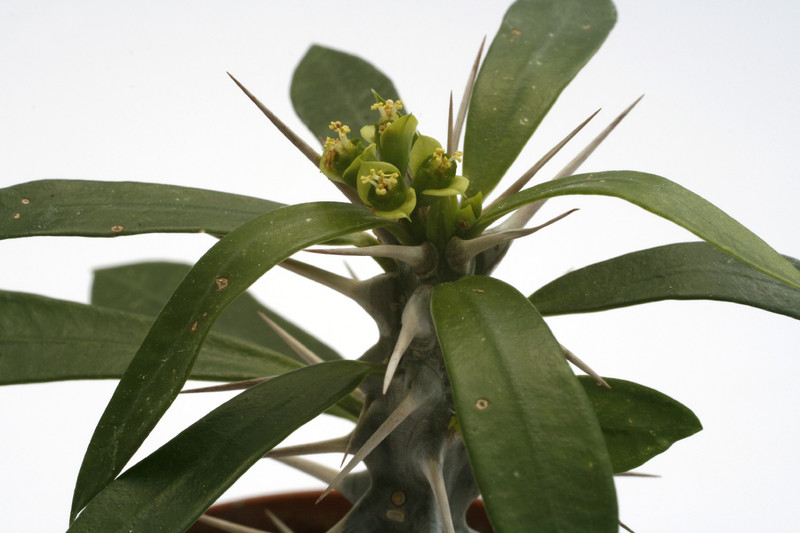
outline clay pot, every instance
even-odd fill
[[[268,509],[274,513],[296,533],[324,533],[341,519],[353,505],[337,492],[333,492],[316,505],[315,503],[321,491],[310,491],[264,496],[216,505],[209,510],[208,514],[243,525],[266,531],[276,531],[275,527],[263,510]],[[482,500],[475,500],[467,513],[468,525],[481,533],[491,533],[492,529],[488,522]],[[196,523],[186,533],[219,533],[219,529],[207,525]]]

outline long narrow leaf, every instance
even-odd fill
[[[303,122],[318,139],[322,140],[333,134],[329,128],[331,121],[339,121],[351,127],[354,135],[358,135],[359,127],[377,122],[378,115],[369,108],[376,102],[371,91],[374,90],[385,99],[399,99],[399,94],[390,79],[369,63],[358,57],[314,44],[307,52],[297,67],[292,79],[290,93],[292,102],[296,112]]]
[[[543,316],[604,310],[668,299],[701,299],[727,301],[751,306],[800,319],[800,290],[791,287],[750,267],[703,241],[673,244],[634,252],[573,271],[547,284],[529,297]],[[787,260],[800,270],[800,260],[785,256]]]
[[[536,310],[525,297],[508,285],[488,277],[472,277],[436,287],[432,301],[432,313],[453,390],[456,413],[478,486],[484,498],[492,525],[497,533],[527,531],[617,531],[617,508],[611,466],[597,419],[586,395],[568,366],[561,348]]]
[[[71,236],[110,237],[157,232],[226,234],[234,228],[262,214],[282,206],[278,203],[251,197],[193,188],[151,183],[72,180],[42,180],[20,184],[0,190],[0,212],[10,214],[0,218],[0,239],[34,236]]]
[[[91,300],[93,304],[154,317],[159,313],[175,289],[192,266],[172,263],[140,263],[95,271]],[[277,352],[301,362],[299,357],[260,317],[258,313],[264,313],[324,360],[342,359],[336,351],[318,339],[258,302],[250,293],[246,292],[233,302],[218,319],[212,331],[223,333]]]
[[[612,3],[605,0],[519,0],[509,8],[487,54],[478,76],[471,101],[466,125],[464,156],[464,175],[470,179],[469,196],[481,191],[485,197],[493,189],[525,145],[561,92],[600,47],[616,21],[616,12]]]
[[[205,254],[186,276],[159,315],[120,382],[95,431],[80,470],[73,500],[72,518],[118,474],[172,402],[188,376],[204,339],[216,319],[229,304],[270,268],[295,252],[307,246],[353,232],[386,225],[389,221],[370,214],[366,207],[333,203],[313,203],[284,207],[263,215],[239,227],[222,239]]]
[[[22,293],[0,291],[0,385],[78,379],[120,379],[152,325],[153,317]],[[213,331],[206,338],[189,378],[199,380],[234,381],[277,375],[304,365],[277,352]]]
[[[93,499],[69,529],[69,533],[182,533],[237,479],[269,450],[300,426],[315,417],[352,391],[373,368],[371,364],[355,361],[333,361],[307,367],[283,375],[245,391],[201,419],[158,450],[127,471]]]
[[[610,388],[599,386],[594,379],[588,376],[579,376],[578,378],[590,401],[600,424],[613,469],[615,473],[625,472],[640,466],[653,457],[663,452],[677,441],[696,433],[702,429],[700,422],[690,409],[673,399],[655,390],[624,380],[609,378],[603,378],[609,383]]]
[[[481,216],[476,222],[475,232],[479,232],[501,217],[522,206],[542,199],[568,195],[601,195],[621,198],[681,226],[725,252],[772,277],[800,289],[800,272],[788,261],[756,235],[715,206],[699,196],[671,181],[659,176],[635,171],[607,171],[565,177],[540,184],[520,192],[500,202]]]

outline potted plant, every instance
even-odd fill
[[[138,265],[123,273],[140,288],[120,295],[119,270],[98,275],[93,308],[7,292],[3,309],[5,377],[10,382],[123,375],[92,439],[76,489],[73,531],[184,530],[234,479],[292,430],[322,412],[361,419],[352,437],[330,445],[366,461],[373,481],[367,489],[363,473],[334,483],[358,503],[347,527],[353,530],[464,530],[462,509],[481,491],[497,531],[518,531],[535,525],[543,530],[617,530],[617,518],[612,473],[629,470],[700,427],[693,415],[679,404],[650,389],[623,381],[575,379],[563,356],[590,370],[554,339],[540,315],[580,312],[667,298],[709,298],[735,301],[796,317],[798,274],[793,264],[701,198],[660,177],[634,172],[573,174],[581,156],[558,180],[488,197],[556,97],[604,39],[615,19],[611,5],[520,2],[512,6],[486,57],[471,100],[462,165],[456,150],[458,126],[448,127],[448,138],[433,139],[399,105],[396,91],[381,74],[354,57],[316,46],[302,61],[293,81],[294,105],[315,136],[331,135],[324,149],[300,148],[352,203],[318,203],[284,207],[262,200],[157,185],[89,182],[33,182],[2,189],[4,238],[54,234],[115,236],[154,231],[205,231],[221,238],[191,269],[176,276],[177,291],[167,283],[175,265]],[[572,272],[527,297],[490,275],[537,202],[568,193],[618,196],[677,223],[713,244],[670,244]],[[282,336],[246,323],[261,320],[251,301],[236,299],[265,271],[278,264],[336,288],[358,301],[377,322],[381,340],[359,362],[339,360],[304,366]],[[190,375],[195,379],[236,380],[278,375],[229,401],[122,475],[117,476]],[[287,258],[296,251],[321,242],[378,254],[383,274],[362,283],[333,276]],[[73,341],[57,352],[96,358],[31,366],[29,358],[48,354],[27,347],[8,349],[21,338],[36,338],[44,332]],[[124,345],[144,338],[136,352],[124,352],[107,368],[109,346],[87,352],[88,340]],[[310,335],[279,320],[285,330],[325,360],[337,358]],[[165,309],[148,312],[133,296],[167,289]],[[349,75],[337,83],[318,83],[320,68]],[[204,210],[196,220],[174,212],[189,206]],[[519,208],[522,213],[499,229],[492,225]],[[542,60],[527,67],[507,63],[530,56]],[[339,96],[330,88],[364,80]],[[624,439],[607,430],[616,424],[627,425]],[[76,341],[75,320],[87,329]],[[377,243],[363,231],[376,230]]]

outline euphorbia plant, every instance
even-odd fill
[[[241,473],[301,424],[325,411],[358,420],[351,437],[302,452],[336,449],[355,453],[343,472],[363,459],[369,471],[330,480],[357,504],[343,526],[345,531],[467,531],[462,510],[476,495],[482,495],[497,531],[613,531],[618,525],[612,474],[632,469],[700,427],[689,410],[649,388],[618,380],[574,377],[566,359],[591,371],[552,336],[541,316],[604,309],[668,298],[704,298],[741,302],[797,318],[800,275],[791,263],[709,203],[662,177],[628,171],[574,174],[588,153],[582,152],[555,180],[525,188],[534,171],[498,195],[492,192],[562,89],[597,49],[614,23],[614,7],[601,2],[517,2],[488,50],[470,98],[463,149],[459,147],[461,113],[456,110],[446,140],[425,135],[387,78],[357,58],[314,46],[297,68],[291,94],[299,115],[324,145],[319,150],[286,133],[317,168],[343,192],[349,203],[313,203],[285,206],[257,199],[150,184],[48,181],[23,184],[3,190],[3,238],[55,234],[113,236],[147,232],[206,231],[221,239],[193,268],[147,264],[97,275],[92,306],[82,306],[14,293],[3,293],[4,343],[48,333],[70,339],[71,345],[4,348],[6,382],[121,376],[119,386],[95,432],[76,487],[71,531],[183,531]],[[546,199],[575,193],[619,197],[685,227],[709,243],[684,243],[634,253],[570,273],[528,296],[489,275],[513,240],[533,231],[522,229]],[[339,290],[361,304],[379,325],[380,341],[357,361],[345,361],[305,332],[241,295],[263,273],[278,264]],[[270,377],[220,407],[123,475],[120,471],[189,378],[238,381]],[[385,273],[365,282],[337,277],[288,257],[320,242],[339,247],[338,253],[375,256]],[[113,282],[122,275],[153,292],[165,291],[163,309],[147,307]],[[86,328],[51,331],[67,317]],[[265,335],[259,313],[282,328]],[[133,354],[122,341],[145,339]],[[109,363],[109,340],[120,348]],[[307,364],[315,360],[300,344],[327,362]]]

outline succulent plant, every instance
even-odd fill
[[[311,162],[315,172],[338,188],[349,202],[313,202],[287,206],[255,198],[159,184],[56,180],[29,182],[0,190],[3,212],[0,239],[52,234],[109,237],[156,232],[206,232],[220,239],[193,267],[148,263],[97,272],[91,306],[5,291],[1,312],[4,383],[120,376],[119,384],[93,435],[76,485],[70,531],[184,531],[234,480],[265,455],[276,459],[332,451],[353,455],[338,474],[317,473],[355,503],[335,532],[469,531],[464,510],[481,495],[496,531],[617,531],[619,523],[613,475],[628,472],[701,427],[688,408],[655,390],[627,381],[601,377],[555,338],[542,317],[608,309],[667,299],[709,299],[741,303],[800,319],[800,262],[783,256],[709,202],[661,176],[632,171],[575,172],[637,102],[623,112],[551,180],[528,186],[539,170],[595,116],[589,117],[500,194],[491,195],[565,86],[598,49],[615,22],[616,12],[609,1],[519,1],[511,6],[482,63],[480,53],[459,109],[452,107],[445,140],[427,136],[388,78],[360,58],[314,45],[296,68],[291,93],[295,110],[323,147],[309,146],[234,78],[238,86]],[[527,296],[491,275],[514,241],[560,221],[572,210],[526,228],[546,200],[568,194],[618,197],[688,229],[703,241],[674,244],[627,254],[568,273]],[[376,323],[380,339],[357,360],[344,359],[316,338],[246,295],[247,288],[277,265],[342,293],[362,306]],[[189,379],[232,382],[216,389],[246,389],[125,472],[129,460]],[[317,244],[316,253],[372,257],[384,272],[368,280],[347,279],[293,257]],[[276,446],[294,430],[323,412],[354,420],[352,434],[285,450]],[[21,338],[39,338],[53,323],[64,324],[48,347],[19,344]],[[157,303],[136,296],[145,287]],[[570,363],[588,375],[576,378]],[[367,470],[351,472],[362,461]]]

